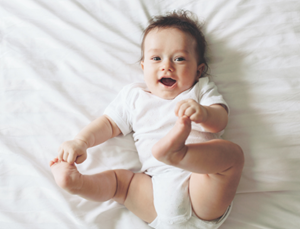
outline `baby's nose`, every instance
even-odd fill
[[[170,61],[167,61],[163,62],[163,63],[161,67],[161,70],[164,71],[173,71],[173,69],[172,65]]]

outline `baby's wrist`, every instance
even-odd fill
[[[208,118],[209,114],[208,108],[205,106],[203,106],[205,115],[204,116],[204,121],[202,122],[206,122]]]
[[[207,107],[200,105],[201,113],[201,114],[197,121],[199,122],[197,123],[202,123],[202,124],[206,122],[208,117],[208,111]]]
[[[81,138],[75,137],[74,140],[79,141],[85,145],[87,149],[88,147],[89,149],[89,146],[88,141],[85,140]]]

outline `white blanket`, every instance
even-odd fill
[[[300,44],[300,1],[220,0],[216,1],[194,0],[171,0],[157,1],[135,0],[0,0],[0,200],[0,229],[94,229],[98,228],[111,229],[145,229],[150,227],[123,206],[112,201],[101,203],[91,202],[65,192],[56,185],[47,163],[57,155],[57,149],[63,141],[71,139],[87,124],[102,114],[105,108],[123,86],[129,83],[144,81],[139,63],[142,32],[151,16],[177,9],[191,10],[205,23],[204,30],[208,43],[208,56],[211,76],[231,108],[231,116],[223,138],[239,144],[244,150],[246,161],[242,177],[230,216],[221,229],[253,229],[257,228],[288,229],[300,228]],[[109,169],[123,168],[138,172],[140,165],[131,136],[121,136],[88,150],[88,159],[78,167],[83,174],[93,174]]]

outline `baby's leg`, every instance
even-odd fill
[[[191,125],[191,121],[186,117],[179,118],[172,130],[153,147],[152,152],[157,159],[167,164],[171,165],[193,172],[191,176],[189,189],[190,191],[190,196],[194,212],[200,218],[206,220],[212,220],[222,216],[233,199],[240,179],[244,161],[243,152],[239,146],[231,142],[219,139],[212,140],[202,143],[185,145],[185,141],[190,133]]]
[[[125,206],[143,220],[149,223],[153,221],[156,217],[156,212],[153,203],[153,199],[152,182],[150,177],[144,174],[135,174],[128,170],[109,170],[98,174],[90,175],[84,175],[80,174],[75,165],[71,165],[66,162],[61,162],[56,158],[49,163],[56,182],[59,186],[71,194],[78,195],[86,199],[99,202],[103,202],[112,199]]]
[[[63,161],[59,161],[56,157],[54,160],[50,162],[51,170],[54,176],[56,182],[58,186],[62,188],[69,193],[78,195],[86,199],[94,201],[105,201],[113,198],[116,192],[116,179],[114,171],[110,170],[105,172],[94,175],[83,175],[78,171],[76,166]],[[127,179],[130,180],[133,175],[129,174]]]

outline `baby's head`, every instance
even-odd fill
[[[196,43],[195,52],[196,50],[198,65],[204,62],[205,66],[205,70],[202,72],[202,76],[204,76],[206,72],[208,67],[205,56],[206,48],[206,41],[204,36],[201,30],[201,26],[196,19],[192,19],[192,13],[188,11],[174,11],[174,12],[161,16],[156,16],[151,19],[148,26],[144,31],[143,36],[141,47],[141,61],[145,60],[144,59],[144,45],[145,39],[149,32],[154,29],[159,29],[176,28],[182,31],[191,35],[195,39]]]
[[[205,39],[196,20],[194,20],[189,16],[190,12],[184,11],[180,11],[178,12],[174,12],[161,16],[157,16],[150,20],[149,26],[145,29],[141,47],[142,52],[141,61],[141,65],[144,71],[145,80],[150,92],[164,99],[172,99],[182,92],[192,87],[198,79],[206,73],[207,65],[205,57],[206,43]]]

